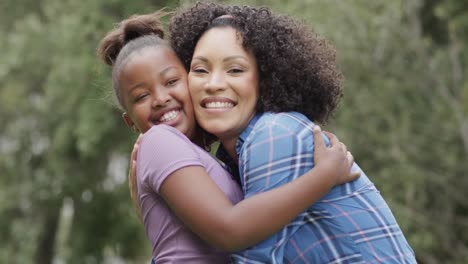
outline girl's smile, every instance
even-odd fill
[[[129,127],[136,127],[143,133],[150,129],[153,125],[164,124],[175,127],[190,138],[193,138],[196,128],[193,111],[193,108],[187,86],[187,74],[181,63],[172,50],[167,47],[162,46],[158,48],[147,48],[138,53],[133,55],[123,66],[119,79],[126,110],[124,114],[124,120]]]

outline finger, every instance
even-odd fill
[[[357,170],[359,171],[351,171],[349,176],[350,180],[354,180],[360,177],[361,175],[361,170]]]
[[[132,159],[135,160],[136,160],[139,147],[140,146],[143,134],[140,133],[134,145],[134,147],[132,153]]]
[[[339,142],[340,143],[337,137],[333,133],[326,131],[324,131],[325,135],[329,138],[331,146],[338,146]]]
[[[346,145],[342,142],[340,142],[341,147],[343,152],[346,153],[348,152],[347,149]]]
[[[322,133],[320,126],[316,125],[315,127],[314,125],[313,132],[314,140],[315,150],[320,150],[325,148],[325,144],[321,131]]]
[[[131,160],[130,165],[130,172],[132,175],[136,174],[137,160],[135,159],[133,160]]]
[[[134,160],[133,159],[130,163],[130,165],[128,177],[129,182],[130,186],[131,186],[133,182],[132,179],[135,177],[136,173],[135,174],[136,170],[136,161]]]
[[[131,153],[131,160],[135,160],[137,159],[137,155],[139,147],[139,145],[138,144],[134,144],[134,146]]]
[[[141,141],[143,134],[140,133],[136,141],[137,142],[135,143],[139,145]]]
[[[347,152],[347,158],[349,167],[353,167],[352,166],[354,162],[354,158],[352,154],[348,151]]]

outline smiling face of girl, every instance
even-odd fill
[[[233,27],[214,27],[204,33],[197,43],[194,52],[189,74],[189,87],[198,123],[202,128],[218,137],[225,146],[233,144],[255,114],[255,110],[258,97],[258,72],[256,60],[252,53],[244,49],[242,45],[242,38]]]
[[[148,47],[131,55],[127,62],[123,66],[118,79],[120,86],[122,97],[126,111],[123,116],[125,123],[134,130],[137,128],[140,132],[144,133],[154,125],[161,124],[166,124],[175,127],[189,138],[194,139],[196,126],[193,111],[193,107],[187,85],[187,74],[182,64],[175,54],[169,47],[160,46],[158,47]]]

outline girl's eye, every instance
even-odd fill
[[[145,93],[141,94],[135,97],[135,102],[138,102],[145,98],[147,95],[148,94]]]
[[[178,81],[180,79],[173,79],[169,80],[166,84],[166,86],[171,86],[175,85]]]

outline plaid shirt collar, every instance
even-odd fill
[[[216,157],[223,162],[226,166],[229,172],[237,179],[239,178],[239,173],[238,166],[237,162],[232,159],[224,148],[221,143],[216,153]],[[236,152],[238,156],[239,154],[241,149],[245,141],[245,140],[250,134],[255,126],[255,125],[262,115],[261,113],[257,113],[250,121],[248,125],[239,136],[239,137],[236,142]]]

